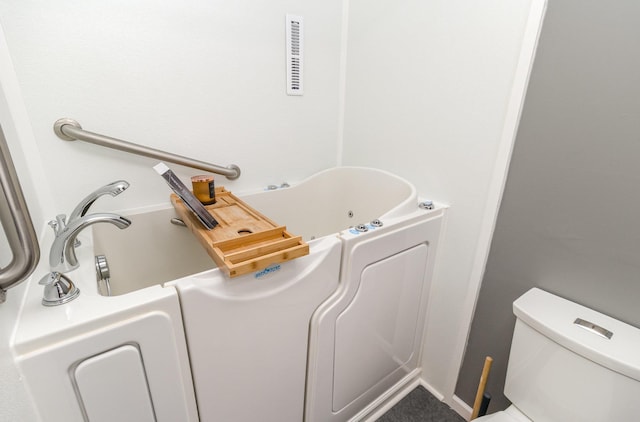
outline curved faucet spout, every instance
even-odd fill
[[[73,221],[70,221],[57,235],[52,245],[49,258],[51,271],[66,272],[73,270],[78,267],[78,261],[75,252],[74,243],[78,234],[88,226],[98,223],[108,223],[113,224],[122,229],[129,227],[131,223],[130,219],[111,213],[96,213],[77,218]]]
[[[129,183],[124,180],[118,180],[97,189],[82,200],[71,213],[68,220],[67,225],[81,217],[85,216],[92,204],[100,197],[106,195],[116,196],[124,191],[129,187]]]

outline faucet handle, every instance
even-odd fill
[[[66,226],[66,215],[64,214],[61,214],[57,215],[55,220],[51,220],[47,223],[53,230],[56,236],[60,234],[60,233]]]
[[[49,220],[48,224],[54,231],[55,236],[57,237],[67,225],[66,220],[66,214],[60,214],[56,216],[56,220]],[[78,247],[81,246],[81,241],[77,238],[74,243],[74,247]]]
[[[45,306],[55,306],[64,304],[74,299],[79,295],[80,291],[72,281],[65,275],[59,272],[53,271],[44,276],[39,282],[39,284],[44,286],[44,295],[41,303]]]

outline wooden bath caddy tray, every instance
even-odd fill
[[[210,214],[220,223],[212,230],[206,230],[194,214],[189,210],[177,195],[171,194],[170,199],[180,217],[202,245],[221,270],[225,272],[229,277],[233,277],[261,270],[273,264],[281,263],[309,254],[309,247],[300,236],[295,236],[286,231],[286,226],[280,226],[239,199],[223,187],[215,187],[216,204],[204,206]]]

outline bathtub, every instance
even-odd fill
[[[239,197],[310,244],[310,255],[231,279],[224,276],[186,228],[169,223],[176,216],[172,208],[130,214],[133,225],[123,232],[108,225],[97,225],[80,236],[83,245],[76,250],[81,266],[69,274],[83,292],[76,300],[54,309],[40,306],[41,287],[31,282],[16,338],[15,352],[41,414],[66,420],[92,420],[127,419],[133,413],[136,420],[267,421],[339,421],[362,419],[420,375],[419,361],[429,286],[445,207],[421,209],[415,188],[403,178],[375,169],[341,167],[327,170],[289,187],[249,192]],[[106,255],[111,270],[111,297],[101,296],[93,269],[93,256]],[[113,403],[128,403],[118,416],[108,412]],[[128,373],[131,379],[112,376]]]

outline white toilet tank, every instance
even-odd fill
[[[522,413],[535,422],[599,421],[603,422],[640,420],[640,329],[634,327],[587,308],[538,289],[534,288],[514,302],[514,313],[517,317],[506,379],[505,394]],[[576,322],[577,318],[585,321],[582,326]]]

